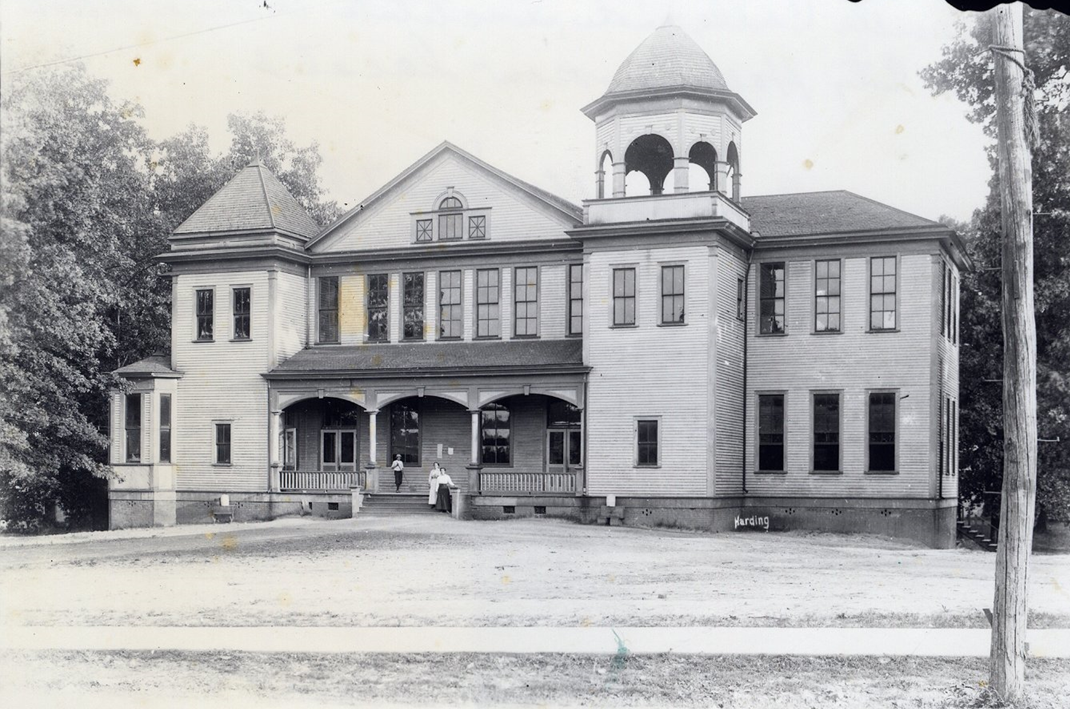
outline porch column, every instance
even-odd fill
[[[367,475],[367,488],[372,492],[378,492],[377,453],[377,418],[378,410],[371,410],[367,412],[369,417],[369,423],[368,427],[369,433],[369,461],[366,465]]]
[[[474,410],[470,410],[471,418],[471,448],[470,463],[467,467],[469,474],[469,480],[468,489],[470,494],[480,494],[479,473],[481,468],[480,463],[480,430],[482,411],[478,409]]]
[[[269,425],[269,490],[277,493],[280,489],[280,472],[281,468],[280,457],[280,438],[282,410],[274,410],[270,412]]]

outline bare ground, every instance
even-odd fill
[[[92,535],[81,543],[0,547],[0,624],[65,625],[555,625],[659,625],[988,627],[982,609],[992,606],[994,554],[968,550],[931,550],[874,537],[761,533],[721,534],[582,526],[550,519],[463,523],[437,516],[249,526],[221,526],[205,534],[133,538]],[[1070,627],[1070,555],[1043,555],[1032,557],[1030,601],[1032,627]]]

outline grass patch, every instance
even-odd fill
[[[274,700],[300,696],[302,705],[321,699],[355,706],[388,703],[423,704],[647,706],[751,708],[766,707],[817,708],[896,707],[970,709],[1002,706],[986,689],[987,667],[984,659],[836,657],[645,656],[531,655],[418,655],[258,653],[116,652],[0,652],[5,688],[33,694],[52,691],[106,691],[112,695],[129,693],[138,697],[193,695],[223,691]],[[1027,673],[1029,709],[1063,708],[1070,686],[1070,660],[1030,660]]]

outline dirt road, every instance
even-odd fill
[[[935,551],[874,538],[786,534],[714,534],[583,526],[551,520],[468,522],[429,516],[214,528],[201,534],[0,548],[0,624],[83,625],[693,625],[932,626],[985,627],[982,609],[991,606],[994,555],[968,550]],[[1070,556],[1034,556],[1030,602],[1034,626],[1070,627]]]

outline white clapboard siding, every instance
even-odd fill
[[[813,260],[789,260],[787,264],[787,336],[755,336],[759,266],[752,267],[748,301],[748,352],[747,445],[748,492],[758,495],[930,497],[930,386],[932,327],[931,300],[933,296],[931,255],[902,255],[899,262],[899,332],[868,332],[868,258],[843,259],[841,308],[842,334],[813,335]],[[865,441],[868,389],[895,388],[899,396],[899,475],[872,475],[865,472]],[[757,391],[786,391],[786,475],[755,475],[756,436],[755,413]],[[811,392],[815,390],[841,390],[841,475],[816,475],[811,473]]]
[[[592,366],[588,395],[588,489],[592,495],[707,496],[708,464],[706,426],[709,416],[707,350],[708,304],[708,247],[703,246],[590,253],[587,284],[590,317],[587,332],[588,365]],[[659,327],[660,289],[660,267],[663,262],[685,263],[685,310],[687,325],[680,327]],[[637,328],[611,328],[611,269],[617,265],[634,265],[637,269]],[[660,468],[635,467],[635,419],[648,416],[660,418]]]
[[[425,274],[424,315],[424,339],[430,343],[438,339],[438,272],[434,270],[428,270]]]
[[[278,329],[275,339],[279,362],[291,356],[304,347],[306,335],[307,290],[305,277],[280,271],[277,277],[278,281],[278,313],[276,319]]]
[[[457,156],[446,152],[425,166],[420,172],[409,179],[403,187],[389,194],[314,247],[314,251],[327,252],[406,247],[413,243],[415,238],[414,212],[427,212],[435,209],[447,187],[452,187],[466,202],[470,209],[489,210],[487,222],[487,240],[494,242],[540,239],[565,239],[561,217],[553,217],[522,194],[519,190],[472,166]],[[438,219],[434,214],[421,217]],[[467,223],[464,224],[465,236],[467,241]]]
[[[514,273],[513,269],[508,266],[500,269],[499,278],[499,299],[500,335],[502,339],[510,339],[513,331],[513,302],[515,293],[513,289]]]
[[[109,460],[111,464],[119,464],[124,462],[124,402],[122,392],[116,390],[111,393],[110,400],[110,415],[111,427]]]
[[[339,342],[343,345],[361,344],[365,341],[367,328],[366,303],[366,276],[362,271],[354,274],[339,277]]]
[[[743,350],[744,324],[737,316],[737,294],[738,280],[745,277],[746,263],[740,254],[721,249],[715,260],[716,280],[710,352],[714,362],[713,396],[715,401],[714,426],[715,463],[714,492],[718,495],[736,495],[742,493],[743,439]]]
[[[181,490],[255,491],[267,489],[268,479],[266,430],[268,422],[267,387],[262,375],[268,365],[268,293],[266,272],[237,272],[233,273],[178,275],[173,326],[178,332],[173,358],[175,368],[183,373],[175,403],[173,445],[176,468],[176,487]],[[194,343],[194,290],[200,287],[215,287],[215,340],[210,343]],[[252,342],[231,342],[232,328],[230,287],[239,284],[251,286]],[[232,465],[214,466],[214,425],[216,421],[229,422],[232,427]]]
[[[566,309],[567,289],[566,280],[567,266],[561,265],[547,265],[540,269],[539,315],[540,319],[539,326],[540,336],[545,339],[560,339],[566,336]]]
[[[463,292],[462,296],[463,310],[463,340],[470,341],[473,339],[475,331],[475,280],[474,269],[464,269],[463,276]]]

